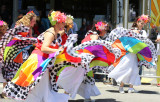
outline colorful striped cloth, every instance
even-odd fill
[[[57,81],[59,76],[64,69],[70,66],[71,66],[74,68],[80,68],[80,67],[85,69],[86,71],[87,76],[92,77],[93,77],[93,74],[92,69],[98,68],[106,71],[109,65],[110,65],[114,62],[117,57],[115,56],[115,52],[113,52],[114,50],[111,46],[111,44],[106,41],[100,40],[94,40],[96,41],[92,41],[84,42],[84,43],[77,46],[73,48],[73,47],[71,44],[65,49],[63,53],[59,54],[56,58],[53,69],[51,72],[51,80],[52,88],[54,91],[58,91],[57,87],[56,82]],[[117,55],[121,53],[117,51]]]
[[[4,89],[5,94],[6,92],[7,97],[15,98],[16,99],[23,100],[27,98],[28,94],[28,92],[34,88],[39,82],[43,76],[43,75],[46,71],[47,66],[55,62],[56,56],[62,51],[58,51],[54,53],[50,54],[46,54],[44,53],[40,50],[43,42],[44,36],[43,37],[44,32],[43,34],[39,36],[41,37],[37,39],[40,40],[36,46],[35,50],[32,53],[26,61],[22,64],[14,77],[10,83],[9,81]],[[52,42],[50,48],[58,49],[58,47],[66,42],[67,37],[65,34],[66,37],[61,38],[61,36],[59,36],[56,40]],[[51,46],[54,45],[56,46]],[[52,62],[51,60],[52,58]],[[58,42],[59,41],[61,42]]]
[[[113,44],[111,45],[115,48],[119,48],[121,51],[121,55],[116,61],[113,65],[114,66],[110,66],[110,70],[112,70],[120,61],[122,57],[128,53],[133,53],[137,55],[138,61],[138,65],[140,66],[144,65],[147,68],[156,68],[156,64],[155,63],[157,59],[157,54],[154,44],[147,38],[146,38],[141,34],[140,34],[133,32],[133,30],[121,28],[117,28],[113,30],[112,31],[109,36],[106,40],[112,42]]]
[[[1,49],[3,50],[2,54],[3,58],[3,68],[2,66],[3,74],[4,78],[8,81],[12,79],[14,76],[16,72],[21,65],[24,61],[22,55],[23,57],[23,51],[28,49],[29,48],[38,41],[37,40],[36,38],[27,37],[28,32],[29,34],[29,30],[30,28],[22,25],[22,24],[18,26],[12,29],[11,29],[3,36],[1,41],[0,42],[0,51]]]

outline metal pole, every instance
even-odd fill
[[[151,4],[151,0],[148,0],[148,6],[147,13],[150,17],[150,12]],[[149,35],[150,27],[150,23],[148,23],[148,27],[147,32]]]
[[[124,13],[123,26],[124,28],[128,29],[128,14],[129,4],[129,0],[124,0]]]
[[[145,14],[145,0],[143,0],[142,3],[142,14]]]
[[[13,0],[13,22],[16,22],[16,19],[18,15],[18,0]]]

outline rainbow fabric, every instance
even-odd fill
[[[12,29],[11,29],[8,31],[6,33],[2,38],[2,40],[0,42],[0,49],[2,50],[3,62],[2,60],[3,64],[3,68],[2,66],[3,72],[3,76],[6,80],[10,81],[14,76],[16,72],[24,61],[22,55],[23,57],[23,51],[30,47],[35,43],[37,42],[37,39],[36,38],[26,37],[29,31],[29,27],[23,26],[22,24],[18,26]]]
[[[55,56],[55,53],[51,54],[49,56],[44,55],[46,54],[41,54],[43,53],[39,51],[41,50],[34,50],[30,56],[22,65],[17,72],[15,76],[12,80],[12,82],[16,84],[24,87],[28,86],[35,81],[40,74],[45,71],[46,66],[49,62],[48,61]],[[47,58],[48,57],[48,60]],[[29,70],[26,70],[27,69]]]
[[[146,44],[139,40],[132,37],[122,37],[118,39],[111,45],[114,47],[119,47],[117,48],[121,49],[122,55],[121,53],[121,57],[115,62],[119,62],[121,58],[129,52],[132,53],[137,54],[138,61],[146,61],[151,64],[152,56],[151,52],[149,48]],[[118,63],[115,63],[116,66]]]
[[[94,59],[93,58],[90,64],[90,69],[93,68],[94,68],[98,67],[103,69],[106,68],[106,70],[108,66],[114,63],[115,59],[115,55],[112,53],[105,47],[101,45],[93,45],[95,46],[90,46],[83,48],[85,49],[81,49],[75,52],[78,54],[84,53],[88,53],[95,56]],[[55,65],[62,64],[63,64],[63,67],[62,68],[58,70],[57,77],[58,79],[58,77],[62,70],[63,71],[66,67],[71,66],[73,66],[75,64],[81,63],[81,58],[79,57],[74,57],[69,55],[66,51],[66,50],[65,48],[64,52],[63,52],[57,56],[55,61]],[[91,71],[88,72],[90,73],[87,73],[88,76],[93,77],[93,72]],[[71,65],[69,64],[67,63],[71,63]]]

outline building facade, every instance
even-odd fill
[[[89,24],[97,20],[104,20],[108,22],[112,25],[113,28],[120,26],[127,28],[130,28],[135,18],[139,15],[144,14],[149,14],[150,16],[150,9],[151,1],[157,1],[158,3],[158,0],[12,0],[12,3],[11,0],[1,0],[2,2],[0,6],[4,3],[4,5],[5,3],[9,9],[10,7],[10,11],[12,16],[13,21],[15,21],[19,13],[26,13],[28,9],[33,9],[39,13],[36,14],[46,16],[51,9],[58,10],[65,12],[74,16],[75,19],[74,19],[77,24],[79,29],[84,23]]]

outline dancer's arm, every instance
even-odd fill
[[[53,32],[54,33],[48,32],[47,31],[44,35],[44,41],[41,48],[41,51],[47,54],[53,53],[57,51],[58,51],[58,49],[54,49],[49,47],[52,42],[54,39],[56,34]]]

